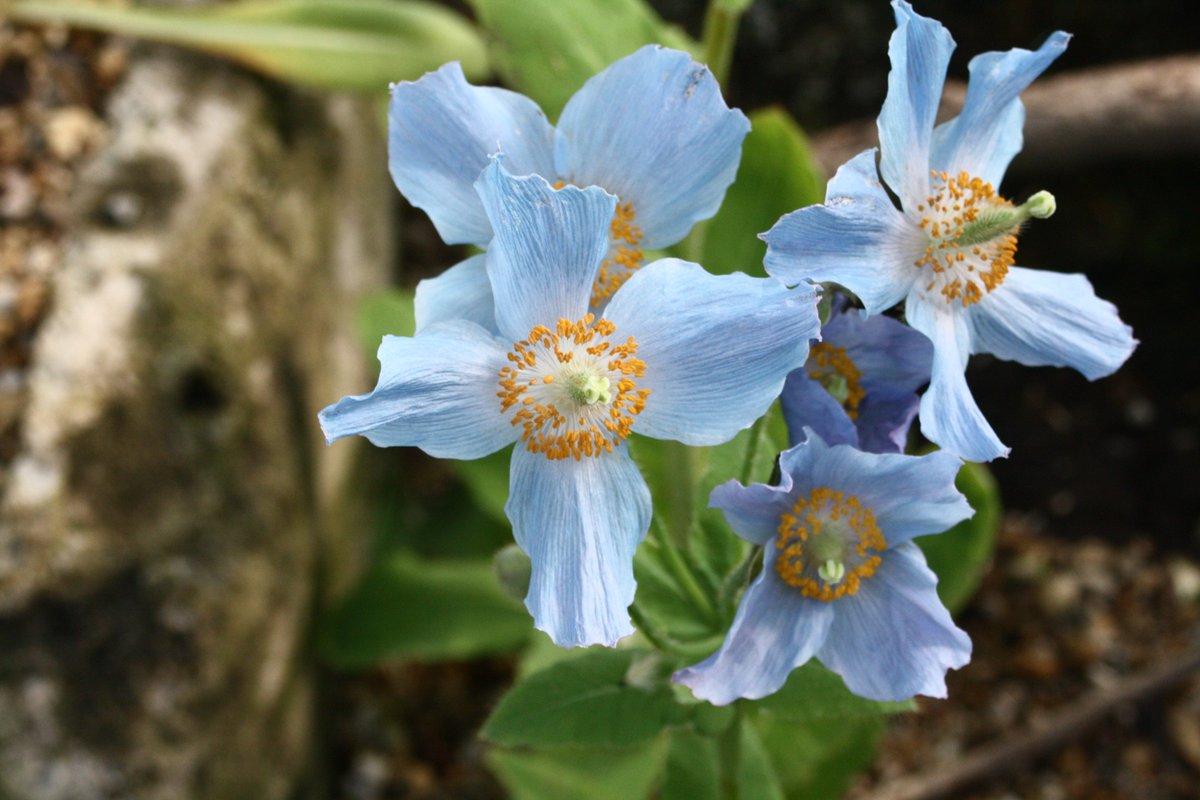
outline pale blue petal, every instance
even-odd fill
[[[516,174],[553,175],[553,130],[536,103],[519,94],[493,87],[476,87],[467,83],[458,63],[449,63],[414,82],[403,82],[392,85],[389,113],[389,168],[396,185],[409,202],[428,213],[443,240],[449,243],[487,244],[492,232],[473,185],[493,154],[504,151],[509,169]]]
[[[595,458],[552,460],[516,445],[511,462],[510,495],[506,508],[517,544],[531,557],[532,573],[526,604],[538,629],[545,631],[558,646],[570,647],[600,644],[611,646],[634,631],[627,612],[635,593],[633,553],[648,531],[651,513],[651,498],[644,480],[625,448]]]
[[[967,321],[972,331],[972,352],[985,352],[1029,366],[1047,365],[1073,367],[1091,380],[1112,374],[1128,359],[1137,344],[1130,327],[1122,322],[1112,304],[1097,297],[1088,279],[1080,274],[1067,274],[1014,267],[1010,269],[1003,284],[967,310]]]
[[[946,697],[945,672],[968,664],[972,650],[969,636],[955,625],[936,593],[937,578],[928,568],[918,546],[909,542],[886,552],[876,574],[863,580],[857,594],[834,601],[834,619],[825,642],[817,656],[824,665],[841,676],[853,693],[877,701],[900,701],[919,695],[942,698]]]
[[[894,0],[893,6],[897,27],[889,42],[890,69],[887,95],[878,119],[881,156],[880,170],[884,180],[900,199],[902,208],[913,214],[917,204],[924,202],[930,185],[930,152],[932,135],[949,59],[955,45],[949,33],[938,21],[917,15],[907,1]]]
[[[1065,51],[1071,35],[1060,31],[1051,35],[1036,52],[1020,49],[979,54],[969,63],[970,78],[964,107],[959,116],[939,127],[936,134],[932,162],[934,169],[954,174],[965,171],[998,187],[1011,160],[1022,148],[1024,111],[1018,95]]]
[[[740,273],[713,277],[699,266],[674,259],[664,259],[639,269],[615,294],[604,314],[616,327],[615,338],[623,341],[631,335],[638,345],[637,356],[646,364],[645,376],[637,379],[638,388],[651,390],[644,409],[634,422],[634,431],[656,438],[674,439],[690,445],[714,445],[728,440],[764,413],[782,389],[786,375],[806,362],[809,339],[819,335],[815,290],[810,285],[789,289],[775,279],[750,277]]]
[[[720,649],[702,663],[677,671],[672,680],[690,688],[696,697],[717,705],[725,705],[739,698],[756,699],[770,695],[782,687],[791,671],[808,661],[826,640],[834,615],[831,605],[803,597],[799,591],[784,583],[776,576],[768,550],[763,571],[747,591],[740,604],[733,623]]]
[[[821,383],[809,377],[807,370],[803,368],[790,373],[780,396],[781,409],[788,429],[789,447],[804,440],[803,428],[808,427],[815,430],[827,443],[857,446],[859,442],[858,430],[840,403],[831,396]]]
[[[476,185],[495,234],[488,252],[487,268],[495,300],[496,321],[500,331],[514,342],[526,338],[535,325],[554,326],[561,317],[575,322],[586,314],[599,264],[608,252],[610,227],[617,198],[598,188],[581,189],[570,185],[556,191],[540,176],[515,177],[505,170],[506,159],[496,159],[486,168]]]
[[[693,61],[687,53],[650,45],[616,62],[588,81],[569,101],[560,117],[555,142],[555,161],[560,177],[581,186],[597,184],[633,205],[636,223],[646,236],[641,246],[657,250],[681,240],[697,221],[713,217],[736,174],[743,140],[751,126],[743,114],[724,105],[719,85],[707,67]]]
[[[768,273],[791,285],[807,280],[839,283],[857,295],[871,314],[882,312],[902,300],[920,274],[914,265],[928,247],[928,236],[895,208],[879,180],[874,163],[876,150],[868,150],[843,165],[830,182],[825,205],[803,208],[782,217],[762,238],[768,247],[764,263]]]
[[[855,496],[871,510],[889,546],[894,546],[921,535],[941,533],[974,513],[966,499],[955,487],[955,478],[962,463],[959,458],[945,451],[939,451],[923,456],[866,453],[848,446],[836,446],[828,448],[812,467],[811,480],[814,485],[831,487]]]
[[[898,391],[887,387],[869,389],[858,409],[858,415],[855,422],[858,432],[858,447],[866,452],[877,453],[902,453],[906,447],[909,430],[918,412],[920,399],[914,391]]]
[[[922,434],[931,441],[969,461],[984,462],[1007,456],[1009,450],[998,438],[977,406],[966,383],[965,366],[971,347],[970,334],[964,314],[937,300],[927,301],[913,293],[906,304],[906,318],[910,325],[933,341],[934,357],[930,385],[922,397],[919,415]]]
[[[745,487],[735,480],[730,480],[714,488],[709,497],[709,508],[721,509],[729,526],[739,536],[755,545],[765,545],[776,537],[782,514],[790,511],[794,504],[792,475],[782,472],[779,485],[775,486],[757,483]]]
[[[417,285],[414,304],[416,328],[417,333],[436,322],[458,319],[471,321],[492,332],[496,332],[494,300],[486,269],[486,254],[479,254],[462,261],[438,276],[421,280]]]
[[[517,430],[501,414],[497,398],[499,371],[507,364],[506,351],[490,333],[471,322],[451,321],[432,325],[415,337],[385,336],[378,352],[382,370],[375,390],[368,394],[346,397],[321,411],[318,417],[328,442],[351,435],[362,435],[378,446],[416,446],[433,456],[469,460],[494,452],[517,438]]]

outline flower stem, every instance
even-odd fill
[[[763,550],[761,546],[754,545],[750,547],[743,558],[726,577],[722,584],[718,599],[718,608],[723,614],[727,613],[732,605],[738,589],[744,587],[755,564],[761,560]]]
[[[680,550],[670,541],[668,536],[659,536],[657,543],[661,549],[667,567],[677,582],[696,608],[711,622],[716,622],[720,619],[711,598],[704,592],[697,579],[693,570],[684,557]]]
[[[702,44],[705,62],[724,90],[731,65],[739,21],[742,12],[742,8],[734,8],[744,3],[732,3],[727,0],[710,0],[705,19]]]
[[[743,718],[741,703],[736,703],[734,707],[734,718],[718,739],[719,774],[720,800],[739,800],[739,776],[741,765],[741,745]]]
[[[664,498],[667,514],[668,538],[673,545],[687,549],[692,520],[693,503],[695,488],[692,471],[692,454],[690,448],[678,442],[668,441],[664,443],[666,468],[665,483],[666,494]]]
[[[757,457],[760,442],[763,432],[763,427],[766,423],[766,413],[753,423],[749,430],[747,446],[741,472],[739,477],[742,484],[746,485],[751,482],[753,475],[754,463]]]

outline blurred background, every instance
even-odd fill
[[[379,335],[411,331],[411,287],[469,254],[443,245],[425,215],[405,204],[388,179],[383,114],[387,80],[413,79],[451,58],[475,81],[508,85],[541,100],[551,118],[585,77],[650,40],[683,47],[702,39],[706,6],[691,0],[531,3],[484,0],[389,13],[385,1],[276,16],[237,11],[205,18],[76,16],[68,27],[50,2],[13,3],[0,31],[0,798],[624,798],[657,796],[665,747],[546,756],[485,744],[476,733],[512,681],[557,657],[494,576],[492,554],[512,541],[502,515],[506,456],[454,466],[414,451],[323,444],[314,416],[321,406],[374,385]],[[969,58],[980,51],[1037,46],[1055,28],[1075,34],[1068,51],[1027,94],[1026,148],[1004,180],[1006,197],[1053,191],[1059,212],[1022,233],[1018,264],[1088,275],[1100,296],[1113,301],[1142,344],[1120,373],[1093,384],[1070,370],[1031,369],[985,357],[972,358],[968,377],[981,407],[1013,455],[989,466],[1004,508],[970,566],[978,587],[955,614],[976,644],[972,664],[949,676],[949,700],[919,700],[917,713],[809,726],[766,743],[782,782],[774,796],[814,798],[1200,798],[1200,362],[1193,348],[1200,256],[1194,188],[1200,181],[1200,38],[1174,2],[917,2],[956,37],[947,103],[960,102]],[[756,0],[742,14],[725,98],[785,141],[779,163],[825,173],[870,144],[885,89],[892,15],[884,0]],[[775,167],[765,138],[745,158],[768,227],[795,196],[820,186]],[[761,252],[714,249],[711,267],[761,272]]]

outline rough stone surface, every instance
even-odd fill
[[[141,50],[108,105],[108,142],[79,176],[64,259],[53,277],[53,304],[34,345],[16,455],[0,472],[0,798],[50,800],[105,798],[282,798],[292,796],[312,762],[314,686],[306,655],[314,609],[327,583],[345,569],[329,507],[346,473],[346,450],[323,448],[314,413],[350,386],[366,385],[351,318],[357,296],[380,283],[390,258],[389,188],[377,120],[369,106],[347,98],[292,94],[210,61],[165,50]]]

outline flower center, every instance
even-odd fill
[[[636,216],[632,203],[618,202],[610,227],[610,247],[608,255],[602,263],[593,287],[590,303],[595,308],[606,302],[644,263],[644,251],[638,247],[644,237],[641,228],[635,224]],[[567,181],[559,180],[553,184],[553,188],[560,189],[567,185]]]
[[[1055,210],[1054,197],[1047,192],[1040,192],[1018,207],[996,193],[992,185],[965,172],[952,176],[948,173],[934,171],[930,195],[925,204],[917,206],[917,211],[924,215],[919,223],[929,236],[929,246],[915,264],[919,268],[929,267],[931,274],[924,287],[925,295],[941,295],[947,303],[960,302],[964,308],[980,301],[984,295],[1001,285],[1014,261],[1019,226],[1029,218],[1048,218]]]
[[[826,389],[841,405],[851,420],[857,419],[859,407],[865,396],[865,391],[861,385],[861,373],[844,348],[822,342],[811,345],[809,358],[806,367],[809,376],[823,385]]]
[[[876,522],[872,511],[853,496],[824,487],[813,488],[810,496],[798,498],[791,511],[781,515],[777,532],[775,569],[784,582],[799,589],[804,596],[827,602],[858,593],[862,580],[873,575],[881,562],[880,552],[886,549],[886,541]]]
[[[541,453],[551,460],[597,456],[608,451],[628,437],[635,417],[641,412],[651,391],[637,388],[636,379],[644,376],[645,364],[636,357],[638,346],[632,336],[622,344],[612,338],[616,329],[614,323],[588,315],[576,322],[560,318],[554,331],[542,325],[534,327],[526,339],[515,343],[507,357],[510,364],[499,372],[500,414],[512,413],[511,423],[522,427],[521,438],[530,452]]]

